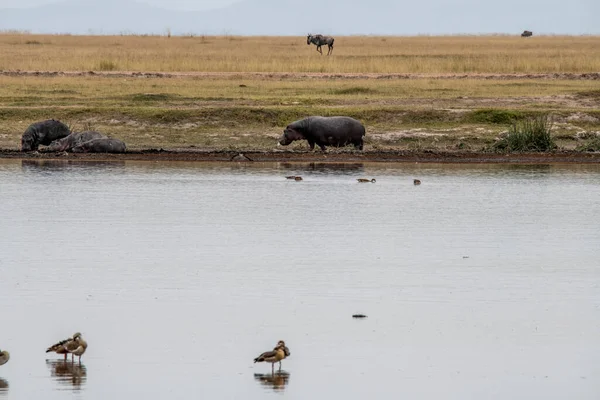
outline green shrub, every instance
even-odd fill
[[[527,151],[540,152],[550,151],[556,147],[551,134],[552,124],[550,117],[546,114],[529,118],[519,121],[514,121],[505,135],[493,145],[493,149],[497,151],[514,152],[525,152]]]
[[[596,137],[591,140],[581,145],[576,148],[577,151],[588,152],[600,152],[600,137]]]
[[[501,124],[503,125],[512,123],[523,118],[523,114],[518,111],[505,110],[487,109],[475,110],[477,111],[472,112],[468,119],[473,123],[492,124]]]

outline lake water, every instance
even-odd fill
[[[0,348],[11,351],[11,360],[0,368],[0,399],[257,399],[278,398],[301,399],[599,399],[600,391],[600,165],[455,165],[405,164],[72,162],[0,160]],[[80,330],[89,345],[80,365],[62,362],[60,355],[44,353],[46,347]],[[271,375],[270,364],[251,362],[259,353],[272,349],[281,338],[292,351],[280,374]],[[286,180],[285,175],[302,175],[302,182]],[[357,183],[358,178],[377,178],[377,183]],[[352,319],[354,313],[365,313],[369,318]],[[413,186],[413,178],[421,178],[421,186]]]

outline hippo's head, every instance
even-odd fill
[[[30,151],[37,150],[37,147],[35,146],[35,142],[34,138],[30,135],[25,134],[22,136],[21,143],[21,151],[26,152]]]
[[[291,144],[293,141],[306,139],[305,138],[305,137],[301,132],[296,129],[292,128],[288,125],[279,139],[279,144],[285,146]]]

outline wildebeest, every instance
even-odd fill
[[[325,36],[320,34],[313,35],[308,33],[307,38],[307,45],[314,44],[317,46],[317,50],[322,54],[321,46],[327,44],[328,46],[328,55],[332,54],[334,42],[334,38],[329,36]]]
[[[71,133],[69,127],[63,123],[53,119],[37,122],[30,125],[25,131],[22,136],[21,143],[21,151],[25,152],[37,150],[39,145],[49,145],[54,141],[66,137]]]
[[[534,34],[530,31],[526,30],[521,34],[521,37],[530,37]]]

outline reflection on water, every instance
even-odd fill
[[[361,172],[364,168],[364,163],[330,163],[318,162],[300,163],[282,162],[277,164],[281,169],[296,170],[308,171],[321,172],[342,172],[342,173],[346,171],[351,172]]]
[[[271,374],[272,373],[265,374],[255,373],[254,378],[262,385],[266,388],[271,388],[276,391],[280,391],[284,390],[286,385],[288,385],[290,377],[290,373],[282,370]]]
[[[106,168],[108,167],[112,169],[125,166],[125,161],[118,160],[116,161],[88,161],[78,160],[34,159],[21,159],[21,165],[24,170],[37,171],[41,170],[43,171],[47,171],[70,170],[76,168],[95,170],[99,168]]]
[[[0,308],[2,336],[19,355],[18,362],[0,369],[10,381],[10,398],[55,400],[85,396],[85,400],[123,399],[262,399],[283,394],[298,399],[320,399],[409,398],[454,400],[476,398],[495,400],[564,399],[597,400],[600,375],[600,270],[598,261],[600,165],[570,166],[293,163],[92,162],[0,160]],[[97,352],[84,356],[85,367],[57,355],[53,361],[39,362],[50,339],[64,336],[66,330],[88,332]],[[290,387],[288,372],[272,372],[269,364],[254,367],[250,361],[269,340],[285,337],[296,355],[283,365],[296,376]],[[285,180],[287,174],[304,176],[301,185]],[[378,179],[376,184],[357,184],[360,177]],[[369,316],[361,321],[351,317],[357,311]],[[414,187],[413,178],[422,179],[422,185]]]
[[[62,360],[46,360],[46,363],[51,372],[51,376],[61,385],[72,387],[76,390],[80,390],[86,381],[87,375],[86,365],[75,362]]]

